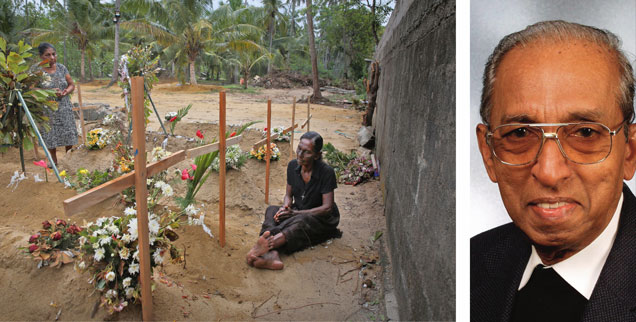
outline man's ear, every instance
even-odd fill
[[[491,150],[486,141],[486,136],[488,129],[486,125],[482,124],[478,124],[476,131],[477,138],[480,152],[482,156],[484,164],[486,168],[488,174],[491,181],[497,183],[497,178],[494,170],[495,162],[494,157],[492,154]]]
[[[625,149],[624,162],[623,166],[624,176],[624,180],[631,180],[636,170],[636,124],[629,124],[629,134]]]

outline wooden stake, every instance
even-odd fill
[[[80,83],[76,81],[78,91],[78,95],[79,107],[78,106],[79,111],[80,125],[81,123],[82,138],[81,142],[85,144],[87,136],[83,112],[83,105],[81,96],[81,92]]]
[[[311,131],[310,130],[310,121],[309,123],[310,117],[310,100],[308,97],[307,104],[307,132]]]
[[[290,141],[290,158],[293,158],[294,156],[294,130],[292,129]],[[295,123],[295,117],[296,101],[296,97],[293,97],[292,116],[292,127],[294,127]]]
[[[266,171],[265,194],[265,203],[269,205],[269,185],[270,169],[271,147],[270,148],[271,140],[271,136],[270,138],[271,130],[271,99],[268,98],[267,105],[267,131],[266,154]]]
[[[150,276],[149,232],[148,224],[147,193],[146,180],[147,176],[146,167],[145,137],[144,96],[144,78],[140,76],[132,77],[131,89],[133,112],[133,141],[135,172],[135,195],[137,206],[137,226],[139,242],[140,276],[141,281],[142,313],[142,319],[145,321],[152,321],[152,298]]]
[[[219,238],[221,247],[225,247],[225,193],[226,171],[226,162],[225,158],[226,152],[226,139],[225,135],[226,131],[226,102],[225,91],[220,92],[219,125],[219,152],[218,156],[219,160]]]

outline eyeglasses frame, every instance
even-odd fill
[[[545,144],[546,139],[555,139],[561,153],[566,159],[576,164],[587,165],[600,163],[607,159],[612,152],[613,144],[613,138],[623,127],[626,121],[624,119],[616,130],[612,130],[607,126],[601,123],[595,122],[584,122],[562,123],[515,123],[503,124],[496,127],[491,131],[489,130],[486,134],[486,141],[493,155],[500,162],[506,165],[513,166],[524,166],[535,162],[538,158]],[[577,162],[568,157],[563,148],[558,137],[557,133],[560,128],[571,125],[584,125],[587,124],[592,124],[599,125],[606,129],[610,135],[610,148],[606,156],[597,162],[585,163]],[[525,163],[519,164],[515,164],[503,161],[497,155],[492,144],[491,139],[497,129],[505,126],[526,126],[540,129],[542,134],[540,147],[533,159]],[[555,131],[546,133],[543,127],[554,127],[558,127]]]

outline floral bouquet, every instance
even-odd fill
[[[278,136],[273,140],[278,141],[285,141],[289,142],[291,138],[291,131],[284,133],[283,134],[284,128],[285,127],[279,126],[278,126],[271,129],[272,130],[271,134],[272,136],[276,134],[278,134]],[[267,128],[264,128],[263,133],[263,137],[266,137],[267,133]]]
[[[365,181],[372,178],[374,173],[374,168],[370,159],[370,158],[363,156],[359,156],[350,161],[339,178],[347,184],[356,185]]]
[[[192,104],[190,104],[184,108],[180,109],[176,112],[169,112],[165,115],[165,119],[170,125],[170,130],[172,135],[174,135],[174,129],[177,123],[183,119],[188,113],[190,109],[192,106]]]
[[[95,128],[87,133],[87,145],[88,149],[96,150],[104,148],[110,142],[109,137],[109,131],[101,128]]]
[[[61,219],[57,219],[54,223],[47,221],[42,222],[42,230],[35,234],[30,236],[29,241],[28,251],[34,259],[38,261],[38,268],[51,264],[50,265],[55,267],[72,262],[75,255],[72,250],[76,248],[77,242],[80,237],[81,228],[74,224],[68,225],[67,222]]]
[[[112,151],[115,156],[113,163],[113,170],[119,172],[117,173],[124,174],[129,172],[134,169],[134,157],[132,154],[132,149],[130,146],[122,144],[120,140]]]
[[[111,171],[101,171],[96,169],[91,172],[83,168],[77,170],[73,184],[73,186],[77,191],[82,192],[107,182],[117,177],[118,175]]]
[[[96,222],[87,224],[86,229],[80,233],[79,241],[82,260],[76,264],[76,269],[89,272],[92,276],[91,283],[102,293],[101,304],[111,313],[122,311],[130,303],[135,303],[140,300],[141,294],[139,276],[140,272],[138,238],[138,226],[135,209],[128,207],[124,212],[124,217],[99,218]],[[163,263],[164,256],[167,251],[173,256],[178,257],[178,252],[170,243],[179,237],[172,229],[178,227],[178,214],[170,214],[162,218],[149,213],[149,224],[150,259],[151,273],[153,268]]]
[[[233,168],[238,170],[244,165],[247,159],[247,154],[242,151],[239,145],[232,145],[227,148],[225,157],[226,159],[226,169]],[[214,171],[219,171],[220,162],[218,157],[212,162],[211,166]]]
[[[258,150],[252,149],[249,156],[250,158],[254,158],[260,160],[265,160],[266,156],[266,144],[265,144],[258,148]],[[270,143],[271,154],[270,159],[275,161],[280,159],[280,151],[276,144],[274,143]]]

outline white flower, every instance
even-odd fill
[[[126,298],[131,298],[133,296],[134,290],[134,289],[129,287],[125,289],[125,292]]]
[[[112,234],[119,234],[119,230],[118,227],[111,223],[107,226],[104,228],[107,230]]]
[[[113,299],[117,297],[117,291],[116,291],[112,289],[111,289],[106,292],[106,297],[109,298]]]
[[[94,258],[96,261],[100,261],[104,258],[105,252],[106,251],[102,248],[97,248],[95,251]]]
[[[139,271],[139,264],[135,262],[132,262],[129,266],[128,270],[129,274],[133,275],[138,273]]]
[[[80,246],[82,246],[86,243],[87,239],[86,237],[82,236],[78,238],[78,240],[80,244]]]
[[[172,196],[174,192],[172,187],[170,185],[166,184],[165,185],[161,187],[163,195],[167,197],[168,197]]]
[[[108,281],[112,281],[114,280],[116,276],[114,272],[111,271],[109,272],[105,275],[105,277]]]
[[[123,287],[126,288],[130,286],[131,284],[131,279],[132,281],[131,277],[126,277],[128,278],[125,278],[122,282]]]
[[[102,237],[104,238],[100,238],[99,243],[101,246],[109,244],[112,241],[111,237]]]
[[[155,239],[156,241],[156,236],[151,234],[149,238],[149,243],[150,245],[154,245]]]
[[[139,251],[137,246],[137,250],[136,250],[134,254],[133,252],[133,259],[135,259],[139,260]]]
[[[156,264],[162,264],[163,262],[162,252],[161,248],[157,248],[153,255],[153,258]]]
[[[152,179],[147,179],[147,185],[151,185],[152,183]]]
[[[98,242],[96,243],[95,243],[91,245],[93,249],[97,249],[101,247],[100,246]]]
[[[196,208],[191,204],[186,207],[185,211],[188,216],[196,215],[198,213],[199,209]]]
[[[86,267],[86,265],[84,261],[83,261],[79,263],[78,266],[80,269],[85,269]]]
[[[162,181],[157,181],[154,185],[155,188],[159,188],[161,189],[166,183]]]
[[[149,228],[150,234],[155,235],[157,234],[160,228],[158,221],[154,220],[150,220],[149,223]]]
[[[137,213],[135,209],[131,207],[127,207],[124,212],[124,214],[128,216],[132,215],[136,215],[136,213]]]
[[[119,254],[120,258],[125,260],[129,258],[130,254],[129,249],[124,247],[119,252]]]
[[[129,230],[128,229],[132,241],[136,240],[138,238],[137,223],[137,218],[133,218],[129,223],[127,226],[128,226]]]
[[[133,242],[131,235],[129,234],[124,234],[121,238],[121,240],[125,242],[127,244],[131,242],[132,240]]]

